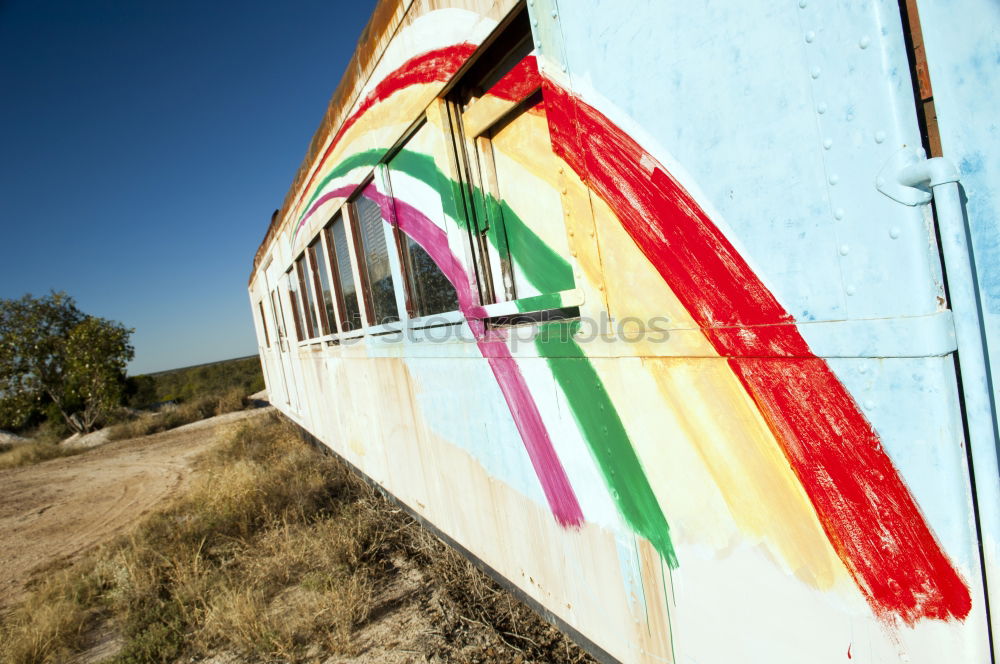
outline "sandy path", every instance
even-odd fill
[[[17,599],[35,571],[53,563],[70,561],[92,547],[125,531],[152,508],[182,490],[191,477],[195,457],[214,443],[222,429],[235,422],[271,410],[261,409],[227,414],[151,436],[110,443],[80,455],[51,460],[37,465],[0,471],[0,608]]]

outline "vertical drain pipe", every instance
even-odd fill
[[[930,186],[933,195],[958,346],[958,358],[980,523],[980,530],[988,609],[992,615],[988,616],[993,639],[998,635],[997,614],[1000,610],[1000,542],[1000,472],[997,423],[979,300],[971,251],[959,189],[959,173],[951,162],[941,156],[918,161],[902,167],[896,176],[900,185],[916,188]]]

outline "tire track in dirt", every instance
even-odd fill
[[[0,567],[0,609],[16,601],[39,570],[55,565],[68,564],[93,547],[125,532],[154,507],[182,492],[193,475],[195,458],[217,441],[222,430],[235,422],[272,409],[259,409],[227,414],[154,435],[110,443],[76,456],[59,458],[31,466],[0,471],[0,547],[3,563]]]

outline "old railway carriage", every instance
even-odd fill
[[[988,599],[996,590],[997,486],[995,395],[989,374],[1000,328],[1000,139],[997,126],[1000,12],[994,0],[746,0],[741,2],[576,0],[383,0],[379,4],[291,189],[255,258],[250,290],[268,388],[277,407],[607,660],[627,662],[985,662],[991,658]]]

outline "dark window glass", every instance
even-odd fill
[[[362,327],[362,323],[356,287],[351,266],[349,245],[343,216],[338,213],[330,227],[330,234],[333,240],[329,245],[334,256],[332,262],[336,271],[343,303],[342,317],[343,331],[350,331]]]
[[[322,243],[318,238],[308,249],[309,262],[312,269],[313,279],[315,289],[320,298],[321,306],[319,311],[323,334],[329,334],[335,326],[334,303],[333,294],[331,290],[331,283],[322,250]]]
[[[285,333],[283,317],[283,311],[276,291],[272,290],[271,292],[272,310],[274,315],[279,345],[285,340]]]
[[[411,316],[421,317],[458,309],[458,300],[455,288],[423,247],[401,230],[397,228],[396,235],[402,266],[402,271],[408,297],[407,305]],[[420,152],[446,150],[439,130],[431,124],[424,124],[410,138],[404,149]],[[397,177],[404,170],[397,167],[397,156],[388,162],[388,175],[393,195],[405,202],[418,194],[410,189],[414,186],[409,178]],[[456,205],[451,193],[441,192],[443,204],[445,195],[449,197],[451,206]],[[436,210],[428,210],[428,214],[437,215]],[[397,206],[397,216],[400,211]]]
[[[305,257],[303,254],[296,262],[296,272],[298,276],[300,290],[301,304],[305,312],[304,316],[307,330],[310,338],[316,337],[319,329],[313,290],[310,286],[308,274],[308,268],[305,262]]]
[[[304,334],[306,327],[305,321],[303,318],[303,312],[300,299],[298,278],[293,268],[287,274],[288,278],[289,298],[291,304],[293,319],[295,323],[296,339],[300,341],[306,338]]]
[[[270,338],[266,319],[263,304],[263,300],[258,301],[258,302],[261,325],[264,333],[265,342],[265,346],[270,349]]]
[[[366,274],[369,295],[375,325],[398,321],[399,317],[386,240],[384,224],[380,208],[377,203],[363,194],[354,203],[357,216],[364,258],[362,267]]]
[[[458,300],[455,288],[424,249],[410,237],[400,232],[405,276],[407,280],[414,317],[426,316],[458,309]]]

